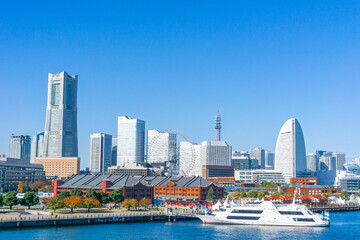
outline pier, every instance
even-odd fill
[[[0,214],[0,229],[9,228],[37,227],[44,226],[54,226],[77,225],[81,225],[119,223],[149,222],[161,221],[174,222],[181,220],[192,220],[197,219],[193,212],[172,212],[171,214],[167,214],[164,212],[126,212],[124,213],[107,213],[85,214],[75,214],[53,215],[44,215],[30,216],[14,217],[2,219]]]
[[[311,210],[311,211],[319,213],[320,212],[326,211],[333,212],[341,212],[356,211],[360,211],[360,206],[344,206],[334,205],[330,205],[328,206],[319,206],[315,207],[313,206],[308,208]]]

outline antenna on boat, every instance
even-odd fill
[[[293,205],[295,205],[296,196],[297,192],[297,188],[295,188],[294,192]],[[300,190],[300,189],[299,188],[299,190]]]

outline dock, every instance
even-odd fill
[[[25,216],[2,219],[0,214],[0,229],[9,228],[41,227],[46,226],[54,226],[77,225],[105,224],[116,223],[124,223],[147,222],[156,222],[160,221],[173,222],[184,220],[193,220],[197,219],[194,213],[190,212],[172,212],[171,214],[167,214],[164,212],[125,212],[123,213],[111,213],[77,214],[49,215]]]
[[[309,207],[310,210],[317,213],[325,211],[334,212],[341,212],[356,211],[360,211],[360,206],[348,206],[342,205],[344,206],[334,205],[330,205],[328,206],[323,206]]]

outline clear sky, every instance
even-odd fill
[[[288,118],[295,117],[300,121],[304,133],[307,152],[312,152],[318,149],[346,152],[348,160],[360,156],[360,66],[360,1],[181,1],[1,1],[0,6],[0,153],[8,154],[10,133],[32,135],[44,129],[46,106],[48,73],[66,72],[79,75],[78,92],[78,119],[79,153],[82,160],[81,167],[88,166],[89,148],[89,135],[97,131],[117,135],[117,116],[125,115],[146,120],[146,128],[159,130],[176,129],[182,131],[193,141],[214,140],[213,120],[218,109],[222,116],[222,137],[238,151],[259,147],[274,151],[277,135],[282,125]]]

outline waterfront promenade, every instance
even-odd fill
[[[167,213],[163,211],[145,212],[127,212],[105,213],[81,214],[72,214],[50,215],[34,215],[18,216],[14,215],[4,216],[0,216],[0,228],[15,228],[28,227],[51,226],[72,225],[91,224],[114,223],[125,223],[142,222],[165,221],[169,221],[174,222],[178,220],[188,220],[195,219],[193,211],[189,210],[183,211],[174,211],[170,213]]]

